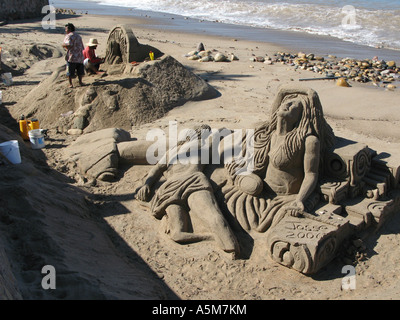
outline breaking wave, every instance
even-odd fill
[[[400,0],[373,1],[363,0],[354,0],[350,7],[348,1],[339,1],[332,0],[323,2],[315,0],[288,0],[281,2],[274,0],[205,0],[199,1],[177,0],[89,0],[105,5],[119,6],[174,14],[192,18],[240,25],[296,31],[336,37],[343,40],[363,45],[400,49]]]

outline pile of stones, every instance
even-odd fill
[[[196,60],[200,62],[208,62],[212,61],[219,62],[230,62],[235,60],[239,60],[237,56],[236,55],[232,53],[228,54],[221,53],[216,50],[203,50],[201,51],[192,51],[185,55],[188,59],[189,60]]]
[[[219,62],[230,62],[235,60],[239,60],[239,58],[234,54],[233,53],[227,54],[222,53],[217,50],[213,49],[214,50],[205,50],[203,43],[199,43],[196,50],[190,52],[185,55],[188,59],[189,60],[196,60],[200,62],[208,62],[212,61]]]
[[[313,54],[306,54],[302,52],[295,54],[279,52],[270,57],[252,57],[253,61],[263,62],[267,64],[280,63],[287,65],[292,66],[296,69],[308,70],[329,77],[339,77],[363,83],[371,82],[375,84],[384,83],[392,83],[400,80],[400,66],[397,66],[395,61],[389,61],[379,60],[377,56],[372,59],[359,60],[350,58],[346,58],[340,59],[335,56],[329,55],[327,57],[317,56]]]
[[[55,12],[56,14],[67,15],[75,15],[77,14],[76,11],[72,10],[72,9],[56,8],[56,12]]]

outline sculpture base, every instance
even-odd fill
[[[351,229],[348,220],[334,213],[328,213],[319,216],[307,214],[301,217],[286,216],[278,225],[267,232],[267,245],[272,259],[277,262],[283,265],[294,269],[305,274],[312,274],[331,261],[336,255],[341,243],[349,234]]]

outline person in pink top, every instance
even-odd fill
[[[79,81],[79,85],[84,86],[82,79],[84,72],[84,67],[83,65],[84,57],[82,52],[84,48],[83,42],[81,36],[75,32],[75,27],[72,23],[65,24],[65,29],[66,35],[64,39],[63,46],[67,51],[66,57],[67,65],[67,75],[69,79],[69,85],[71,89],[73,87],[72,80],[75,76],[75,72],[77,74]]]
[[[83,50],[84,62],[84,66],[86,70],[92,73],[97,73],[95,74],[102,73],[99,70],[100,64],[104,62],[104,59],[98,58],[95,52],[97,48],[98,43],[97,39],[90,38],[89,43],[88,43],[86,48]]]

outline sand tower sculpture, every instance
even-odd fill
[[[161,51],[151,46],[139,43],[132,30],[128,25],[116,25],[109,33],[107,44],[106,55],[105,59],[106,63],[110,65],[119,64],[123,64],[135,62],[141,62],[148,58],[150,52],[154,52],[154,57],[158,57],[162,55]]]
[[[314,274],[336,257],[345,243],[353,237],[365,236],[377,230],[389,216],[400,211],[400,160],[386,152],[378,153],[364,144],[335,136],[331,128],[324,118],[321,104],[317,93],[313,89],[298,87],[282,87],[273,102],[270,118],[254,130],[254,136],[244,136],[235,147],[235,141],[229,135],[217,140],[221,158],[220,167],[213,169],[208,177],[212,183],[218,203],[226,221],[218,213],[222,230],[213,230],[220,236],[226,235],[226,241],[218,241],[221,248],[240,257],[240,248],[236,241],[241,242],[239,229],[250,234],[255,232],[264,234],[265,251],[274,261],[305,274]],[[169,205],[186,208],[197,207],[206,210],[205,203],[214,201],[203,198],[198,204],[192,195],[201,190],[210,190],[210,185],[204,179],[188,184],[181,182],[186,180],[176,173],[169,177],[168,193],[163,194],[161,186],[156,193],[158,204],[164,211],[162,216],[153,215],[161,220],[167,214]],[[159,170],[167,170],[167,162],[150,171],[137,195],[138,200],[149,201],[151,182],[159,176]],[[225,161],[224,154],[228,150],[241,150],[241,154],[237,161]],[[190,212],[181,217],[186,220],[190,218]],[[188,230],[180,230],[186,237]],[[182,219],[177,225],[185,225]]]

